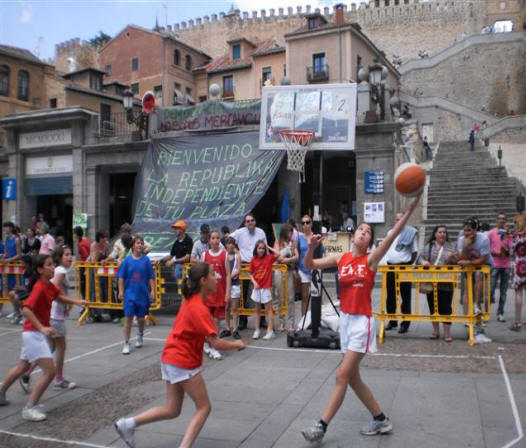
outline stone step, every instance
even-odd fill
[[[481,184],[490,186],[501,187],[507,187],[512,189],[515,188],[516,183],[507,179],[500,178],[496,179],[491,177],[482,179],[460,179],[451,177],[450,179],[445,178],[441,179],[433,178],[432,179],[428,187],[443,186],[449,186],[447,185],[456,186],[472,185]]]
[[[442,200],[446,200],[449,198],[445,195],[467,195],[472,196],[468,199],[473,200],[474,198],[489,199],[493,198],[497,199],[506,199],[506,197],[514,198],[516,194],[515,190],[504,188],[501,189],[497,188],[487,188],[486,186],[480,185],[481,186],[469,187],[438,187],[428,189],[428,196],[440,196]]]

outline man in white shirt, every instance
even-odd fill
[[[242,263],[250,263],[256,243],[261,239],[267,243],[267,239],[264,231],[260,228],[256,227],[256,219],[250,212],[244,216],[244,226],[237,229],[229,235],[235,239],[240,251],[241,259]],[[251,303],[249,299],[249,290],[250,280],[241,280],[243,295],[243,303],[245,307],[249,307]],[[242,330],[247,328],[247,316],[240,316],[239,321],[240,322],[239,329]]]
[[[406,226],[393,242],[384,258],[385,262],[390,265],[404,265],[411,264],[416,258],[418,250],[418,234],[417,230],[410,226]],[[396,298],[395,273],[387,273],[387,292],[386,305],[387,313],[391,314],[396,312]],[[411,283],[406,282],[400,283],[401,305],[401,310],[403,314],[411,314]],[[410,321],[403,321],[400,326],[399,333],[406,333],[410,325]],[[388,323],[385,330],[390,330],[398,326],[398,322],[394,320]],[[403,217],[403,213],[396,213],[396,223]]]

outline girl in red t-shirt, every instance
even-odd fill
[[[368,253],[374,242],[374,230],[369,223],[361,223],[357,228],[354,235],[352,252],[341,254],[319,259],[313,259],[314,250],[320,243],[322,235],[314,235],[309,238],[309,246],[304,261],[307,269],[322,269],[337,267],[341,300],[340,327],[340,339],[343,358],[336,375],[336,383],[320,420],[302,431],[303,436],[310,442],[321,440],[325,434],[328,425],[342,404],[349,385],[373,416],[371,423],[360,431],[362,435],[376,435],[390,432],[393,428],[390,420],[385,416],[370,390],[360,377],[359,365],[365,354],[376,351],[376,336],[371,309],[371,294],[374,283],[374,278],[378,264],[404,227],[419,201],[420,195],[412,200],[407,210],[379,246]]]
[[[217,281],[217,287],[215,292],[211,294],[206,298],[205,303],[209,309],[216,327],[219,327],[219,321],[225,319],[225,310],[227,303],[227,299],[230,295],[231,282],[226,250],[220,246],[220,234],[218,230],[213,230],[210,235],[209,243],[211,248],[205,252],[201,260],[211,265],[214,269]],[[205,342],[205,352],[213,359],[221,359],[222,356],[220,352],[210,347]],[[226,329],[220,332],[220,338],[226,337],[231,335],[230,328],[230,322],[226,319]]]
[[[264,304],[267,323],[267,331],[263,339],[268,340],[275,337],[273,329],[272,289],[272,265],[279,256],[274,249],[270,248],[264,240],[259,240],[255,246],[249,269],[250,280],[253,286],[251,298],[255,303],[254,312],[255,310],[254,319],[255,330],[253,335],[253,339],[258,339],[260,335],[259,324],[260,326],[260,304]],[[271,255],[268,251],[272,251]]]
[[[43,373],[34,386],[22,411],[22,418],[32,421],[40,421],[46,419],[46,414],[39,410],[37,405],[41,397],[55,376],[55,367],[52,354],[46,337],[55,335],[55,330],[50,324],[50,317],[52,302],[57,299],[62,303],[88,307],[88,303],[82,300],[72,299],[64,295],[59,288],[49,281],[54,277],[55,268],[52,257],[48,255],[37,255],[35,262],[35,270],[39,277],[32,289],[28,298],[24,303],[22,313],[25,318],[23,326],[21,355],[18,364],[8,372],[0,388],[0,405],[10,404],[5,395],[10,386],[29,369],[31,363],[36,363],[41,369]]]
[[[204,381],[200,372],[203,358],[203,346],[206,339],[213,347],[223,350],[232,349],[243,350],[245,346],[242,340],[230,341],[219,339],[210,313],[203,301],[215,292],[217,282],[214,269],[207,263],[198,263],[192,266],[187,277],[183,280],[182,289],[184,300],[175,319],[174,326],[166,341],[161,360],[162,377],[167,386],[167,402],[165,406],[152,408],[134,417],[118,419],[114,427],[129,447],[135,447],[134,431],[137,426],[157,421],[174,418],[180,415],[185,394],[188,394],[195,404],[196,410],[188,425],[180,445],[182,447],[191,447],[203,426],[211,410],[211,406]]]

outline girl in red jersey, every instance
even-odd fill
[[[24,303],[22,312],[25,318],[23,326],[22,339],[22,345],[19,363],[8,372],[0,388],[0,405],[6,405],[10,403],[5,396],[6,392],[11,385],[29,369],[31,363],[36,363],[42,370],[42,375],[36,383],[28,398],[26,406],[22,409],[22,418],[32,421],[40,421],[46,419],[46,414],[39,410],[37,405],[41,397],[55,376],[55,367],[50,347],[47,338],[55,334],[55,330],[50,324],[51,305],[55,299],[66,304],[72,304],[80,306],[88,306],[87,301],[72,299],[64,295],[59,288],[49,281],[54,277],[55,268],[52,257],[48,255],[38,255],[35,262],[35,270],[38,274],[39,278],[33,287],[28,298]]]
[[[195,402],[196,410],[188,425],[184,436],[180,444],[181,448],[191,447],[203,426],[211,410],[211,406],[201,371],[203,355],[203,345],[206,339],[214,348],[226,350],[231,349],[241,350],[245,348],[243,341],[239,340],[232,342],[217,338],[216,328],[204,300],[216,291],[216,280],[214,268],[205,263],[198,263],[192,266],[187,277],[183,280],[182,289],[184,300],[176,317],[173,328],[167,339],[163,352],[161,362],[162,378],[166,381],[167,391],[167,402],[165,406],[152,408],[134,417],[119,419],[115,424],[116,430],[129,447],[135,447],[134,431],[136,427],[156,421],[174,418],[180,415],[185,393]]]
[[[219,327],[219,321],[225,319],[226,298],[230,296],[231,281],[229,265],[227,259],[227,252],[220,244],[220,232],[214,229],[210,234],[209,244],[211,248],[204,253],[201,260],[211,265],[214,269],[216,275],[217,283],[216,291],[208,296],[205,302],[209,309],[216,327]],[[222,359],[221,353],[205,343],[204,351],[213,359]],[[230,323],[228,319],[226,322],[226,329],[220,333],[220,337],[230,336]]]
[[[370,390],[360,377],[359,365],[365,354],[376,351],[376,332],[371,307],[371,296],[377,265],[406,224],[421,196],[416,196],[411,202],[408,209],[379,246],[368,253],[368,249],[374,244],[374,231],[371,225],[366,223],[360,224],[354,234],[352,251],[320,259],[313,259],[314,250],[320,243],[322,235],[313,235],[309,241],[309,247],[305,257],[305,266],[309,269],[324,269],[337,266],[340,295],[340,339],[343,358],[336,374],[336,383],[320,420],[301,432],[305,439],[312,442],[321,440],[325,434],[328,425],[342,404],[349,385],[373,416],[371,423],[360,431],[362,435],[373,435],[387,433],[393,429],[389,419],[385,416]]]
[[[255,311],[254,320],[255,330],[253,335],[253,339],[258,339],[260,335],[260,304],[264,304],[267,322],[267,331],[263,339],[268,340],[275,337],[273,329],[272,289],[272,265],[279,257],[275,250],[269,247],[264,240],[259,240],[255,246],[249,269],[249,274],[253,287],[251,298],[255,303]],[[268,253],[268,250],[273,253]]]

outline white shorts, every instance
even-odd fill
[[[231,299],[239,299],[240,297],[240,286],[239,284],[237,285],[231,285]]]
[[[66,335],[66,327],[65,322],[66,321],[62,320],[51,319],[50,322],[51,326],[56,329],[55,330],[55,334],[50,338],[56,338],[65,337]]]
[[[377,352],[376,335],[375,321],[374,318],[363,315],[348,314],[340,311],[340,343],[342,352],[350,351],[362,353],[373,353]]]
[[[22,344],[20,356],[20,359],[32,363],[43,358],[53,358],[47,337],[43,333],[36,331],[22,331]]]
[[[308,283],[309,285],[311,282],[311,277],[312,277],[310,272],[308,273],[306,273],[298,269],[298,271],[297,271],[300,278],[302,284]]]
[[[175,384],[187,380],[201,372],[202,368],[200,367],[193,369],[187,369],[181,368],[171,364],[165,363],[161,363],[162,379],[171,383],[171,384]]]
[[[272,299],[271,289],[269,288],[265,288],[263,289],[253,289],[252,293],[251,298],[254,302],[259,303],[265,304],[271,301]]]

